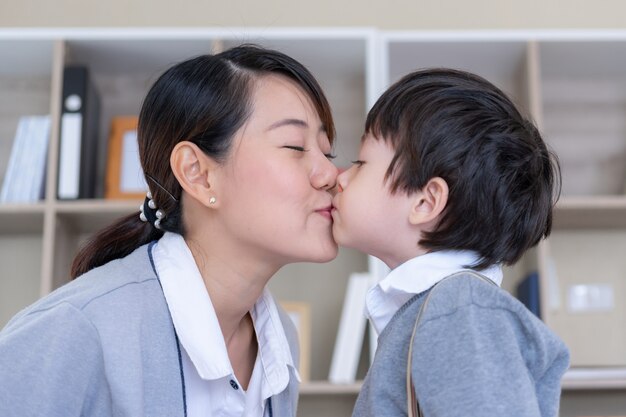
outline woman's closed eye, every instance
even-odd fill
[[[282,147],[288,149],[290,149],[299,152],[307,152],[310,150],[303,148],[305,147],[298,146],[286,145]],[[330,160],[331,160],[337,157],[335,155],[331,153],[325,153],[324,156]]]
[[[289,149],[300,152],[308,152],[308,150],[303,147],[299,146],[286,145],[282,147],[288,149]]]
[[[358,167],[362,166],[365,162],[361,160],[354,160],[356,161],[351,161],[351,162],[353,165],[357,165]]]

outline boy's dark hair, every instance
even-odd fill
[[[482,269],[494,263],[514,264],[531,247],[550,234],[552,223],[552,209],[560,192],[560,172],[557,158],[547,147],[533,123],[523,116],[502,91],[481,77],[461,71],[448,69],[428,69],[409,74],[390,87],[378,100],[368,114],[365,130],[379,140],[389,141],[396,151],[386,175],[387,179],[392,178],[391,191],[415,192],[422,189],[431,178],[440,177],[447,182],[449,189],[448,202],[434,231],[424,232],[419,244],[430,251],[447,249],[474,250],[481,256],[473,268]]]

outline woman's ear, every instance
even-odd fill
[[[185,141],[180,141],[173,149],[170,156],[170,166],[176,178],[185,192],[203,205],[214,207],[216,201],[215,184],[212,183],[215,176],[215,171],[218,167],[217,163],[203,152],[199,147],[191,142]]]
[[[443,211],[447,204],[449,188],[446,181],[438,176],[430,179],[420,192],[415,193],[411,208],[409,215],[409,222],[413,225],[423,225],[431,222],[437,218]]]

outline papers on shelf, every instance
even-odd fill
[[[366,293],[371,283],[371,276],[367,273],[352,273],[349,279],[345,297],[337,336],[333,353],[329,376],[329,381],[333,383],[353,383],[356,378],[357,369],[364,337],[366,324],[367,320],[364,314],[365,302]]]

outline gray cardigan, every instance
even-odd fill
[[[179,346],[167,305],[151,259],[151,246],[145,245],[123,258],[94,269],[45,297],[16,315],[0,333],[0,416],[32,416],[61,417],[86,416],[162,416],[173,417],[186,415],[184,388]],[[273,417],[296,416],[298,384],[294,371],[290,369],[290,382],[285,391],[270,400]],[[279,310],[295,363],[298,363],[297,338],[295,328],[286,314]]]
[[[502,289],[466,274],[460,274],[444,281],[437,287],[424,311],[414,341],[412,360],[412,375],[418,400],[425,416],[452,417],[470,416],[491,417],[513,416],[518,417],[557,417],[560,397],[560,380],[569,363],[569,353],[562,341],[520,303]],[[395,417],[407,415],[406,372],[408,350],[416,316],[428,292],[423,292],[410,299],[395,315],[380,335],[378,349],[357,401],[353,416]]]

